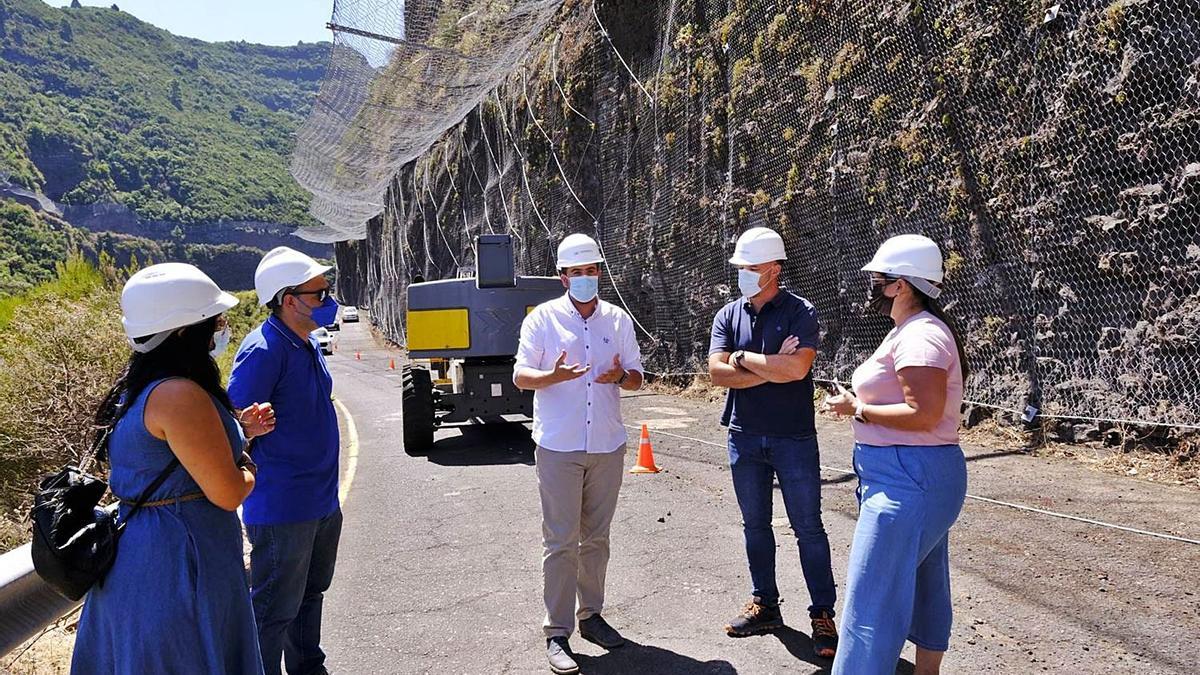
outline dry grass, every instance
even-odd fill
[[[69,673],[79,615],[77,610],[51,626],[42,634],[28,641],[7,655],[0,656],[0,672],[12,675],[56,675]]]
[[[703,375],[698,376],[675,376],[659,377],[648,383],[643,387],[644,391],[658,394],[679,396],[687,399],[703,401],[711,403],[724,400],[726,389],[712,385],[710,377]]]
[[[5,339],[0,341],[0,518],[9,522],[0,528],[0,544],[7,548],[27,540],[25,523],[34,490],[40,477],[79,459],[88,446],[95,405],[115,379],[126,359],[115,279],[88,266],[83,260],[73,259],[61,268],[58,280],[42,286],[19,303],[4,329]]]
[[[30,536],[29,525],[23,515],[23,509],[14,509],[6,513],[0,513],[0,552],[9,551],[29,541]]]
[[[1033,455],[1073,459],[1099,471],[1159,483],[1200,489],[1200,434],[1180,435],[1167,444],[1149,435],[1140,438],[1133,430],[1108,431],[1111,445],[1106,445],[1103,441],[1078,443],[1040,442],[1034,433],[1021,427],[1003,423],[993,418],[989,418],[962,432],[963,442],[985,447],[1025,448]],[[666,379],[647,385],[647,391],[713,403],[723,400],[726,389],[712,385],[708,376],[696,376],[687,381]],[[819,406],[825,395],[818,386],[815,403]]]
[[[1200,489],[1200,438],[1183,439],[1178,447],[1168,451],[1161,448],[1150,448],[1136,445],[1128,450],[1117,447],[1107,447],[1099,443],[1075,444],[1050,443],[1036,450],[1039,455],[1070,458],[1107,473],[1132,477],[1152,482]]]

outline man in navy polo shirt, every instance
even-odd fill
[[[815,427],[811,367],[820,341],[816,311],[809,302],[779,287],[783,260],[787,259],[782,239],[774,230],[759,227],[748,230],[739,239],[730,263],[738,267],[739,288],[743,296],[724,306],[713,321],[709,354],[709,371],[713,384],[729,388],[721,425],[729,427],[728,445],[732,480],[743,519],[746,548],[754,596],[739,615],[725,627],[729,636],[745,636],[783,627],[775,571],[775,540],[772,528],[773,484],[777,477],[788,518],[797,541],[805,580],[810,594],[814,651],[818,657],[832,658],[836,653],[837,631],[832,618],[836,595],[828,539],[821,519],[819,455]]]
[[[265,673],[281,673],[281,657],[291,675],[325,674],[320,638],[323,594],[332,582],[342,522],[338,493],[340,439],[336,414],[331,400],[332,380],[324,358],[309,332],[334,322],[338,308],[324,275],[331,269],[292,249],[280,246],[267,254],[256,269],[255,286],[261,304],[269,306],[273,314],[244,339],[235,358],[228,390],[234,405],[240,409],[259,402],[272,402],[278,423],[274,434],[255,439],[250,452],[259,469],[256,490],[243,504],[243,519],[252,547],[250,585]]]

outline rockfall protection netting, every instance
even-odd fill
[[[343,33],[325,89],[351,99],[386,90],[389,104],[343,120],[347,132],[320,145],[302,137],[296,172],[333,188],[318,194],[316,215],[357,240],[336,247],[342,295],[370,307],[384,332],[402,342],[405,286],[416,274],[430,280],[470,272],[475,234],[513,233],[522,273],[551,274],[555,244],[578,230],[598,237],[609,262],[602,293],[634,315],[649,368],[666,374],[703,371],[712,315],[737,292],[728,258],[737,235],[756,224],[778,229],[788,245],[787,285],[817,305],[825,343],[814,368],[820,377],[844,379],[878,343],[890,324],[865,312],[866,279],[859,269],[883,239],[900,232],[923,232],[940,242],[947,257],[949,312],[959,320],[972,367],[967,398],[1019,414],[1032,404],[1045,415],[1084,418],[1074,430],[1088,436],[1102,419],[1187,427],[1200,424],[1200,4],[1178,0],[1048,3],[1025,0],[625,1],[375,3],[387,24],[458,26],[466,15],[546,17],[547,24],[496,18],[488,35],[447,29],[438,51],[472,51],[480,41],[491,46],[472,63],[489,63],[463,92],[452,88],[467,71],[451,69],[443,87],[413,75],[423,48],[406,48],[368,78],[339,64],[381,59]],[[363,145],[388,148],[390,163],[363,167]],[[368,190],[339,192],[343,182],[358,186],[358,171],[372,174]],[[361,230],[351,221],[380,208],[384,210]],[[342,1],[337,9],[369,5]]]
[[[335,32],[331,60],[311,115],[299,131],[291,169],[296,181],[314,195],[309,212],[323,224],[299,229],[299,236],[314,241],[331,242],[365,237],[367,221],[381,214],[389,184],[399,170],[427,149],[446,129],[463,118],[504,76],[510,73],[561,5],[561,0],[539,0],[432,2],[393,0],[335,0],[330,26]]]

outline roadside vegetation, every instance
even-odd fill
[[[92,413],[99,400],[118,375],[128,359],[129,351],[120,322],[119,294],[123,283],[136,268],[116,266],[112,258],[102,253],[94,265],[77,252],[57,264],[52,276],[22,293],[0,298],[0,393],[0,552],[28,541],[28,511],[38,478],[82,457],[87,451]],[[265,318],[265,309],[259,306],[253,292],[238,292],[241,303],[227,314],[234,332],[233,343],[219,361],[223,373],[228,374],[235,348],[243,336]],[[104,467],[96,466],[94,470],[103,473]]]

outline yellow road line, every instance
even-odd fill
[[[339,493],[339,502],[344,507],[355,477],[358,455],[358,435],[354,418],[344,404],[335,398],[334,403],[341,414],[346,423],[348,437],[347,442],[347,466],[341,482]]]

